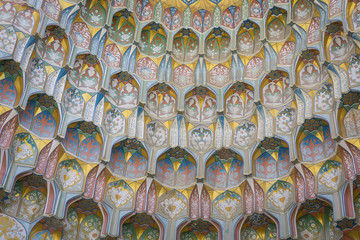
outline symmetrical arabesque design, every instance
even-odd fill
[[[360,81],[360,2],[352,0],[121,0],[2,0],[0,4],[0,239],[195,239],[199,240],[212,239],[360,239]]]

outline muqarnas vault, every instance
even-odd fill
[[[0,4],[0,239],[75,240],[91,239],[170,240],[218,240],[243,239],[247,240],[306,239],[316,240],[331,239],[355,240],[360,239],[360,51],[360,4],[358,0],[70,0],[2,0]]]

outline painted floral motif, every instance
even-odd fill
[[[60,163],[57,172],[57,178],[58,180],[61,184],[63,189],[65,189],[69,191],[71,190],[78,191],[82,189],[83,181],[84,177],[83,174],[84,174],[82,169],[78,162],[75,160],[67,160]]]
[[[48,63],[58,67],[62,67],[64,61],[65,55],[65,51],[61,44],[60,40],[59,39],[55,39],[49,44],[48,44],[45,50],[44,55],[44,61],[45,59]],[[64,30],[60,30],[58,31],[62,31]]]
[[[278,177],[277,168],[277,164],[276,160],[267,152],[265,152],[257,158],[255,164],[255,168],[256,176],[262,178],[269,179]]]
[[[351,57],[348,69],[348,74],[350,82],[350,85],[356,85],[360,83],[360,56],[358,55]]]
[[[253,111],[254,105],[254,92],[249,89],[246,89],[242,92],[236,92],[230,96],[226,99],[226,114],[230,116],[231,117],[236,118],[243,117],[248,115]],[[242,99],[245,98],[244,100]]]
[[[114,147],[112,150],[110,161],[111,170],[115,173],[121,175],[121,177],[124,173],[125,167],[125,154],[123,149],[122,148]]]
[[[8,199],[4,199],[3,204],[0,205],[1,207],[2,212],[8,215],[13,216],[17,216],[17,214],[19,206],[22,196],[23,188],[23,184],[21,184],[18,180],[14,185],[12,192]]]
[[[30,83],[31,83],[36,87],[43,87],[44,84],[47,76],[47,73],[45,68],[44,63],[41,59],[33,59],[30,64],[29,77]]]
[[[306,214],[298,219],[297,222],[297,228],[300,235],[302,239],[317,239],[322,236],[319,235],[322,233],[323,227],[320,221],[316,218],[310,214]]]
[[[175,190],[172,191],[167,193],[163,195],[159,202],[159,207],[163,208],[162,209],[161,212],[162,212],[167,216],[172,219],[173,219],[181,214],[186,207],[187,203],[184,199],[184,196],[179,192]]]
[[[291,65],[293,62],[293,60],[296,48],[296,43],[291,41],[287,41],[283,46],[280,51],[278,55],[278,64],[281,65]]]
[[[124,176],[131,178],[136,178],[143,177],[147,169],[147,155],[145,150],[141,143],[134,139],[128,139],[121,142],[117,146],[113,147],[109,165],[111,166],[110,170],[115,173],[119,175]]]
[[[189,145],[196,150],[202,152],[206,152],[213,144],[213,134],[211,130],[207,128],[201,127],[197,127],[199,128],[194,128],[189,134]]]
[[[250,17],[261,19],[262,18],[264,13],[262,13],[266,11],[265,10],[262,6],[258,1],[253,1],[251,5],[250,6]]]
[[[242,238],[248,240],[259,240],[261,239],[260,236],[255,229],[251,227],[246,227],[248,228],[244,228],[241,233]]]
[[[359,4],[357,4],[357,5],[353,11],[352,12],[352,17],[351,15],[354,30],[358,30],[360,26],[360,13]]]
[[[119,99],[120,105],[121,106],[126,108],[127,107],[132,107],[136,105],[137,104],[138,92],[137,88],[132,85],[133,84],[127,83],[121,90]]]
[[[116,182],[110,183],[107,190],[107,195],[116,208],[118,208],[127,204],[133,197],[132,194],[133,196],[132,190],[126,182],[122,181],[118,181]]]
[[[99,87],[100,80],[101,76],[101,68],[98,60],[96,56],[92,55],[80,55],[75,61],[73,69],[69,72],[70,80],[76,84],[76,86],[83,90],[91,92],[96,91]]]
[[[246,67],[245,72],[245,77],[248,78],[253,79],[257,79],[261,74],[264,70],[264,64],[265,62],[263,58],[258,57],[255,57],[251,58]]]
[[[58,21],[61,13],[61,6],[58,0],[44,0],[42,7],[42,9],[46,14],[49,17],[56,21]]]
[[[27,239],[26,238],[26,232],[24,227],[15,219],[4,214],[0,214],[0,238],[3,239],[23,240]]]
[[[152,227],[148,227],[142,234],[139,239],[159,239],[160,231],[156,228]],[[125,237],[124,239],[126,239]]]
[[[342,164],[336,161],[327,160],[324,164],[319,171],[318,175],[319,181],[322,184],[326,187],[334,190],[338,190],[339,185],[342,180],[343,173]]]
[[[249,147],[255,142],[256,138],[256,132],[257,134],[256,125],[253,123],[244,123],[236,128],[234,132],[234,143],[239,146],[244,148]]]
[[[188,62],[192,62],[197,59],[198,55],[199,47],[199,41],[197,35],[192,32],[191,30],[187,29],[183,29],[178,32],[175,36],[173,41],[173,45],[172,52],[175,59],[181,61]]]
[[[332,18],[339,14],[340,14],[340,13],[342,9],[342,1],[336,0],[331,0],[329,3],[329,10],[328,14],[330,18]]]
[[[329,84],[329,86],[324,86],[316,93],[315,98],[315,111],[323,112],[327,112],[332,110],[333,105],[334,101],[332,95],[332,88]]]
[[[185,87],[192,84],[193,82],[193,74],[194,76],[192,69],[187,66],[183,64],[183,65],[180,66],[174,69],[173,76],[173,82],[181,87]]]
[[[235,93],[227,99],[226,103],[227,113],[230,116],[237,116],[237,115],[241,117],[243,116],[244,103],[240,97],[237,93]]]
[[[5,124],[4,123],[3,128],[0,137],[0,146],[3,148],[7,148],[10,146],[12,138],[14,134],[17,122],[17,116],[14,116],[12,119]]]
[[[157,57],[165,53],[166,35],[163,35],[161,25],[155,24],[157,23],[153,23],[143,28],[141,35],[141,39],[139,47],[141,52],[142,52],[151,56]]]
[[[251,240],[261,240],[260,233],[264,234],[264,238],[262,239],[270,240],[274,240],[278,239],[277,228],[276,224],[272,223],[266,223],[266,227],[264,229],[262,225],[260,229],[259,230],[259,225],[261,225],[261,220],[262,222],[264,218],[261,214],[256,214],[254,218],[254,215],[250,216],[252,218],[251,223],[251,227],[247,227],[242,229],[241,233],[242,239]],[[253,220],[255,218],[261,218],[260,223],[257,222]]]
[[[56,122],[55,120],[49,111],[49,110],[44,110],[44,111],[35,116],[33,120],[33,124],[31,128],[31,132],[32,131],[39,136],[45,138],[51,138],[54,136],[56,128]],[[51,112],[53,110],[51,109],[50,109]],[[45,108],[44,106],[43,109]]]
[[[300,74],[300,82],[302,86],[306,87],[310,87],[315,85],[319,83],[320,81],[320,70],[318,67],[311,63],[307,63],[300,71],[299,76]]]
[[[201,87],[199,87],[194,89],[186,96],[185,103],[185,116],[191,121],[212,121],[215,119],[216,115],[216,100],[213,98],[216,97],[212,95],[207,88]]]
[[[17,10],[16,9],[11,2],[6,2],[5,4],[0,7],[0,22],[3,23],[7,24],[11,24],[15,16]]]
[[[224,216],[228,219],[230,219],[240,207],[241,204],[240,199],[241,199],[239,195],[235,193],[228,191],[226,191],[226,192],[218,196],[214,201],[214,206],[219,213]]]
[[[132,43],[134,38],[135,27],[134,24],[134,20],[131,15],[129,11],[125,10],[124,11],[120,11],[119,14],[121,13],[120,17],[117,13],[113,18],[113,22],[111,27],[109,31],[109,38],[110,38],[122,45],[126,45]]]
[[[65,108],[68,112],[72,114],[77,115],[81,114],[84,107],[85,103],[80,91],[78,89],[70,88],[65,93],[64,100],[64,104]]]
[[[219,64],[217,65],[209,71],[209,83],[217,87],[222,87],[227,83],[229,82],[230,78],[230,70],[223,65]]]
[[[146,181],[144,181],[140,186],[137,191],[135,201],[135,210],[138,212],[143,212],[145,211],[146,201],[147,190]]]
[[[165,154],[165,159],[159,160],[156,164],[156,170],[155,174],[156,178],[160,180],[160,182],[164,183],[171,186],[185,186],[189,185],[194,181],[196,172],[196,167],[194,163],[190,159],[189,161],[189,156],[186,151],[178,147],[174,148],[170,148]]]
[[[92,214],[91,214],[86,217],[83,220],[80,225],[79,234],[79,239],[99,239],[100,237],[100,233],[102,224],[102,220],[101,219],[98,215]]]
[[[86,161],[92,162],[96,162],[99,161],[100,154],[101,150],[101,144],[92,136],[90,136],[86,138],[79,144],[79,152],[78,150],[77,156],[85,160]]]
[[[307,44],[313,44],[320,41],[321,40],[320,29],[321,20],[320,17],[315,17],[311,20],[310,25],[308,31],[307,40]]]
[[[237,48],[238,46],[238,51],[245,54],[250,54],[254,52],[259,52],[254,50],[255,47],[257,51],[258,49],[260,44],[254,42],[254,40],[249,32],[250,31],[248,31],[241,33],[238,37]],[[258,31],[254,31],[255,35],[256,33],[255,37],[258,38]]]
[[[105,128],[109,133],[113,135],[122,134],[125,132],[125,119],[123,115],[120,110],[119,110],[115,108],[109,110],[105,113],[104,122]]]
[[[166,144],[167,144],[168,136],[167,130],[165,126],[157,122],[150,122],[146,127],[146,132],[145,136],[148,143],[152,146],[156,147],[160,147]]]
[[[159,239],[160,231],[158,226],[157,223],[154,218],[149,215],[145,213],[139,213],[133,216],[124,223],[122,227],[122,238],[128,240],[132,240],[136,239],[147,240],[147,239],[152,240]],[[137,234],[139,232],[142,234]]]
[[[277,181],[269,190],[267,196],[267,197],[272,204],[277,208],[281,209],[283,212],[288,207],[291,202],[293,198],[293,188],[291,184],[283,181]]]
[[[91,39],[91,35],[89,30],[86,24],[84,23],[78,22],[73,24],[71,32],[71,36],[76,45],[82,48],[89,49],[90,47]]]
[[[298,0],[294,6],[294,19],[295,21],[300,23],[305,21],[309,19],[311,17],[312,13],[312,6],[310,2],[306,0]]]
[[[256,182],[254,182],[255,184],[255,194],[257,197],[255,199],[255,210],[258,212],[262,213],[264,210],[264,192],[260,185]]]
[[[196,168],[195,164],[190,161],[186,159],[182,159],[179,167],[177,170],[176,175],[176,179],[174,185],[177,186],[187,186],[191,184],[192,184],[195,179],[196,173]]]
[[[158,68],[154,61],[147,57],[140,59],[136,62],[135,73],[143,79],[146,80],[150,80],[148,81],[154,80],[157,78]]]
[[[100,78],[99,74],[95,69],[94,67],[89,67],[81,74],[80,81],[80,87],[82,87],[85,89],[97,90]]]
[[[204,9],[201,9],[199,10],[193,14],[192,21],[192,23],[191,24],[194,29],[200,32],[204,32],[208,30],[212,25],[212,17],[210,13]]]
[[[211,60],[216,61],[228,59],[231,53],[230,44],[230,38],[228,34],[219,28],[215,28],[212,33],[214,33],[209,35],[205,43],[205,51],[206,57],[210,59]],[[217,65],[218,67],[213,75],[220,75],[220,70],[223,74],[227,73],[226,69],[227,68],[222,65]],[[221,38],[220,43],[218,39],[218,38]],[[222,78],[222,81],[224,81],[224,78]],[[228,74],[224,76],[225,78]]]
[[[198,219],[198,220],[190,222],[187,226],[184,227],[182,231],[180,236],[180,240],[197,239],[215,240],[218,239],[218,233],[216,227],[210,222],[204,221],[200,219]]]
[[[222,188],[239,185],[243,178],[243,162],[240,156],[234,152],[228,149],[223,148],[223,149],[217,151],[209,158],[206,169],[206,182],[212,186]]]
[[[279,19],[276,18],[268,24],[267,29],[268,39],[271,41],[280,41],[284,39],[285,38],[286,30],[285,26],[284,25]]]
[[[69,208],[67,215],[65,219],[64,236],[64,238],[69,239],[76,239],[76,237],[78,229],[79,220],[77,212],[75,208]]]
[[[110,81],[109,95],[116,103],[117,104],[123,108],[131,108],[136,106],[137,105],[138,97],[138,92],[137,83],[133,78],[132,76],[125,72],[121,72],[118,74],[113,76]]]
[[[94,27],[100,27],[103,25],[104,25],[106,18],[106,11],[102,5],[101,2],[99,2],[90,7],[92,1],[86,1],[86,5],[81,9],[81,14],[82,16],[89,24],[90,25]]]
[[[294,128],[296,125],[296,113],[295,109],[291,108],[287,108],[279,112],[279,113],[276,118],[276,129],[278,132],[285,133],[291,133],[291,132]]]
[[[170,7],[164,11],[163,22],[170,30],[174,30],[180,27],[181,25],[181,19],[182,15],[180,11],[173,7]]]
[[[11,27],[9,28],[7,28],[0,31],[0,50],[5,52],[9,54],[12,54],[15,48],[17,37],[15,30]],[[1,14],[0,15],[4,14],[0,11]],[[7,5],[6,3],[5,5]]]
[[[43,193],[38,190],[33,190],[33,191],[27,194],[23,199],[21,204],[19,213],[19,217],[25,220],[26,221],[31,222],[39,218],[43,213],[45,207],[46,201],[46,197]]]
[[[137,2],[136,0],[135,11],[135,12],[138,17],[141,21],[144,21],[151,20],[153,13],[153,6],[151,2],[150,1],[142,0],[138,0]]]
[[[28,34],[31,34],[34,26],[35,24],[35,20],[32,11],[29,9],[28,9],[18,12],[15,18],[14,25],[15,26],[22,31]]]
[[[147,211],[150,215],[151,214],[155,213],[156,209],[157,197],[157,193],[156,188],[154,183],[156,183],[153,181],[150,186],[149,190],[148,190],[147,207]]]
[[[212,98],[207,97],[204,99],[204,103],[201,110],[201,119],[205,121],[209,121],[214,119],[216,116],[216,101]]]
[[[313,161],[318,161],[324,158],[324,154],[323,145],[321,141],[312,134],[308,134],[303,140],[300,144],[301,154],[302,152],[302,160],[306,162],[308,161],[312,162]]]
[[[105,62],[109,67],[114,68],[120,68],[121,64],[121,53],[116,44],[108,44],[104,49],[103,55],[102,57]]]
[[[354,137],[358,135],[360,135],[360,110],[352,108],[348,112],[345,116],[344,119],[344,124],[346,132],[346,136],[349,137]]]
[[[225,10],[222,14],[222,25],[224,25],[226,27],[233,28],[233,29],[240,23],[241,19],[241,11],[239,7],[231,6]]]
[[[200,121],[200,106],[198,101],[196,97],[194,96],[192,97],[190,97],[185,100],[185,113],[188,118],[196,121]]]
[[[13,140],[11,150],[14,161],[19,163],[28,164],[34,164],[38,153],[37,147],[33,139],[30,134],[26,133],[20,133],[16,135],[15,136]]]
[[[343,60],[345,56],[349,53],[351,48],[353,47],[352,43],[348,41],[345,37],[336,35],[332,40],[329,47],[331,61],[332,60],[334,61]]]
[[[147,100],[146,105],[150,112],[159,117],[168,117],[174,114],[175,113],[176,105],[176,99],[171,95],[171,91],[167,85],[160,84],[162,85],[157,85],[157,88],[161,90],[159,91],[152,91],[148,93],[148,97]],[[163,92],[163,87],[165,88]]]
[[[269,84],[264,87],[263,92],[264,99],[264,103],[267,104],[275,106],[283,103],[283,96],[284,94],[283,89],[282,89],[274,82],[270,82]]]
[[[197,186],[196,185],[193,189],[193,190],[189,199],[189,214],[191,219],[195,219],[199,218],[200,202],[199,203],[200,198]]]
[[[227,172],[224,166],[220,160],[219,158],[218,161],[216,161],[208,166],[206,170],[206,181],[211,185],[217,187],[225,188],[227,185]]]

